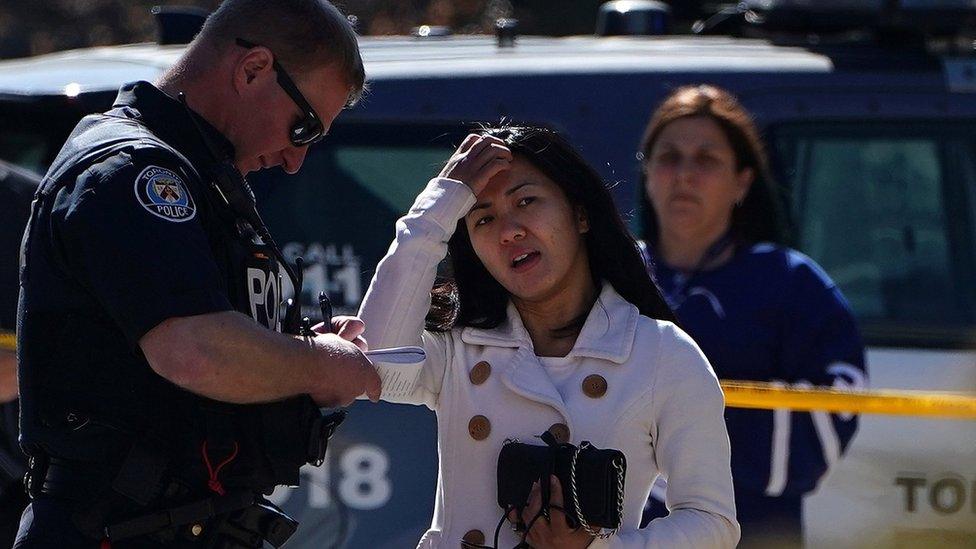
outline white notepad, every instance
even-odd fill
[[[420,375],[426,354],[423,348],[416,346],[406,346],[372,350],[366,352],[365,354],[372,362],[382,381],[383,397],[393,399],[405,397],[411,394]]]

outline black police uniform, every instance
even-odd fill
[[[24,243],[18,330],[21,395],[21,443],[32,459],[28,485],[34,500],[21,525],[21,541],[37,540],[30,547],[44,546],[52,532],[58,547],[66,547],[65,535],[84,548],[107,538],[114,546],[191,545],[235,538],[241,547],[260,546],[262,536],[277,546],[295,527],[266,502],[252,500],[280,484],[296,485],[301,464],[322,461],[327,433],[317,406],[307,395],[272,404],[237,405],[215,402],[180,389],[153,372],[137,345],[142,336],[167,318],[238,310],[271,329],[278,329],[281,282],[274,254],[212,188],[212,177],[233,156],[231,143],[184,105],[146,82],[124,85],[112,110],[80,121],[39,187]]]
[[[5,341],[12,341],[15,335],[15,329],[18,287],[19,248],[30,210],[30,202],[40,180],[37,176],[0,161],[0,337]],[[26,468],[26,461],[17,441],[18,433],[17,426],[18,410],[17,401],[0,404],[0,547],[7,547],[13,544],[22,511],[28,502],[22,481]]]

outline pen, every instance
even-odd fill
[[[333,311],[331,300],[325,291],[321,291],[318,299],[323,322],[328,333],[333,333],[332,323]]]

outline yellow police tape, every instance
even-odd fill
[[[957,394],[908,391],[874,390],[842,390],[820,387],[791,387],[772,383],[723,380],[721,384],[728,407],[760,409],[775,409],[782,408],[803,411],[819,411],[960,419],[976,419],[976,396]],[[0,350],[16,350],[16,339],[13,333],[0,332]]]
[[[16,351],[16,337],[15,333],[0,330],[0,350],[12,351]]]
[[[944,418],[949,419],[976,419],[976,395],[911,391],[875,390],[841,390],[823,387],[793,387],[770,383],[722,380],[721,384],[728,407],[765,409],[785,408],[802,411],[820,411]]]

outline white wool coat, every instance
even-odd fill
[[[506,322],[493,329],[460,328],[439,334],[423,330],[438,262],[445,256],[449,239],[459,221],[476,201],[466,184],[438,177],[418,196],[409,213],[398,221],[395,239],[372,280],[360,312],[371,348],[421,344],[428,353],[420,377],[409,396],[396,401],[427,406],[437,413],[439,468],[433,523],[418,545],[423,548],[458,547],[463,536],[479,530],[490,546],[495,528],[503,512],[496,500],[496,469],[499,452],[506,439],[543,444],[535,437],[556,424],[568,427],[570,443],[588,441],[597,447],[620,449],[627,459],[623,523],[618,534],[606,540],[596,539],[589,547],[699,549],[735,547],[739,537],[733,497],[729,444],[723,414],[723,395],[711,367],[695,343],[674,324],[641,316],[636,307],[619,296],[606,282],[565,362],[572,370],[561,394],[542,364],[514,306],[509,304]],[[667,503],[671,514],[639,529],[642,510],[657,475],[668,477]],[[595,373],[606,381],[606,393],[598,397],[588,396],[582,381]],[[507,524],[503,525],[498,548],[512,548],[519,540]],[[477,384],[470,373],[481,361],[489,364],[487,378]],[[485,416],[478,426],[477,440],[470,430],[474,416]]]

